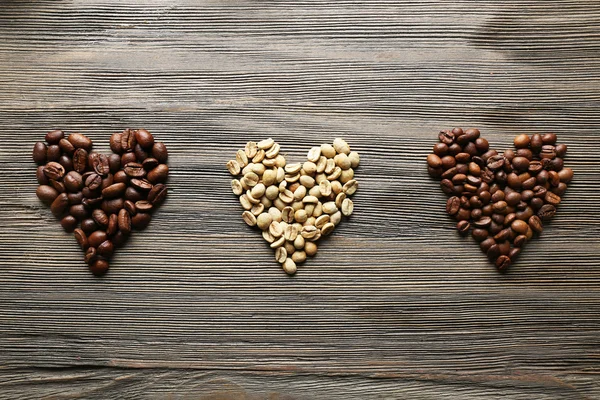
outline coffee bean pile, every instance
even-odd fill
[[[480,136],[480,130],[457,128],[440,132],[439,141],[427,159],[429,175],[441,179],[441,189],[450,197],[447,202],[446,211],[458,221],[457,228],[463,236],[471,232],[474,239],[480,243],[480,247],[501,271],[506,270],[520,253],[524,245],[536,234],[541,234],[544,222],[552,218],[573,176],[572,169],[564,167],[563,159],[567,151],[567,145],[557,143],[557,135],[551,134],[518,135],[514,140],[515,149],[507,149],[502,154],[490,149],[488,141]]]
[[[349,145],[341,138],[334,139],[333,145],[327,144],[311,148],[304,163],[287,164],[286,159],[280,152],[280,145],[270,138],[259,142],[248,142],[244,149],[238,150],[235,159],[228,162],[227,167],[232,176],[243,176],[231,182],[233,193],[238,196],[244,211],[241,218],[250,226],[257,226],[262,232],[262,236],[275,251],[275,260],[282,264],[283,270],[291,275],[296,272],[298,264],[317,253],[317,241],[323,236],[329,235],[342,220],[342,216],[350,216],[353,211],[353,203],[350,197],[357,191],[358,183],[354,178],[354,170],[359,164],[359,153],[351,151]]]
[[[55,130],[48,133],[45,137],[46,142],[36,142],[33,151],[33,159],[39,166],[36,173],[39,186],[36,193],[40,200],[49,205],[53,214],[61,220],[61,224],[65,231],[74,233],[75,238],[85,253],[84,259],[93,274],[102,275],[108,271],[110,258],[116,248],[123,245],[133,229],[143,230],[151,221],[151,212],[163,202],[167,194],[165,183],[169,171],[166,163],[168,155],[165,144],[155,141],[151,133],[143,129],[135,130],[127,129],[120,133],[114,133],[110,139],[110,147],[114,153],[109,156],[92,151],[93,141],[80,133],[73,133],[66,137],[63,131]]]

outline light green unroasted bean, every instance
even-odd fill
[[[315,196],[311,195],[307,195],[302,199],[303,203],[308,204],[315,204],[319,202],[318,198]]]
[[[316,167],[316,173],[323,173],[327,165],[327,158],[323,156],[322,155],[318,161],[317,160]]]
[[[249,211],[244,211],[242,214],[242,219],[250,226],[254,226],[257,224],[257,220],[255,216]]]
[[[275,207],[272,207],[268,209],[269,214],[272,216],[273,221],[280,222],[281,222],[282,218],[281,217],[281,211]]]
[[[328,196],[332,193],[332,189],[331,184],[328,180],[324,180],[319,183],[319,187],[321,196],[327,197]]]
[[[321,154],[326,157],[328,158],[332,158],[335,157],[336,153],[336,151],[334,147],[332,145],[328,144],[322,144],[321,147]]]
[[[244,192],[244,190],[240,181],[236,179],[231,180],[231,184],[232,190],[234,194],[239,196],[240,195]]]
[[[278,238],[283,235],[283,231],[279,222],[273,220],[269,227],[269,231],[273,237]]]
[[[304,209],[309,217],[312,217],[314,210],[316,206],[317,205],[313,204],[309,203],[304,205]]]
[[[305,239],[300,235],[299,234],[293,242],[294,247],[297,249],[303,249],[305,245]]]
[[[281,214],[282,221],[283,221],[287,223],[292,223],[294,220],[294,214],[295,212],[293,208],[289,206],[286,206],[286,207],[282,209]]]
[[[329,222],[322,227],[321,232],[322,235],[329,235],[335,229],[335,225],[333,223]]]
[[[358,188],[358,183],[356,180],[352,179],[344,184],[343,189],[344,192],[349,196],[353,195],[356,191]]]
[[[252,210],[250,209],[254,206],[253,205],[248,199],[247,195],[245,194],[244,194],[240,196],[240,203],[245,210]]]
[[[226,166],[228,170],[230,173],[231,174],[235,176],[239,175],[241,171],[241,167],[240,166],[237,162],[236,160],[231,160],[227,162]]]
[[[248,158],[244,150],[238,150],[236,154],[236,160],[238,164],[239,164],[241,168],[245,167],[248,163]]]
[[[285,240],[290,241],[294,241],[298,235],[299,231],[297,227],[295,225],[291,224],[284,228],[284,236]]]
[[[313,187],[308,191],[308,195],[311,196],[318,198],[319,198],[322,196],[320,191],[320,187],[318,185]]]
[[[279,167],[277,168],[276,177],[276,182],[279,183],[285,180],[285,171],[283,167]]]
[[[343,139],[339,138],[335,138],[333,142],[333,146],[334,148],[337,153],[342,153],[348,155],[351,151],[349,146]]]
[[[274,143],[267,151],[266,149],[265,155],[267,158],[272,159],[276,157],[279,153],[280,149],[280,145],[278,143]]]
[[[280,192],[279,197],[283,202],[289,204],[293,202],[294,201],[294,197],[292,192],[288,189],[286,189],[282,192]]]
[[[324,225],[330,221],[330,216],[326,214],[318,217],[315,222],[315,226],[320,229],[322,229]]]
[[[275,143],[273,139],[272,138],[268,138],[261,141],[259,141],[257,145],[259,149],[265,150],[271,148],[274,144]]]
[[[270,214],[268,213],[262,212],[257,218],[257,226],[262,230],[267,230],[272,222],[272,218]]]
[[[338,210],[337,205],[336,207],[335,202],[331,201],[323,204],[323,212],[330,215],[336,213]]]
[[[306,196],[307,192],[307,190],[305,186],[300,185],[294,192],[294,199],[297,201],[302,201],[302,199]]]
[[[260,203],[260,199],[254,198],[252,195],[250,190],[249,189],[246,193],[246,196],[250,203],[255,204],[256,204]]]
[[[309,151],[307,155],[307,157],[308,161],[313,162],[317,162],[321,155],[321,147],[312,147]]]
[[[317,218],[310,216],[312,217],[307,218],[307,219],[303,224],[303,226],[314,225],[315,225],[316,219]]]
[[[280,154],[275,158],[275,166],[279,168],[284,168],[286,164],[286,160],[284,156]]]
[[[298,163],[294,163],[296,164],[287,164],[284,169],[287,174],[298,174],[300,171],[302,167],[302,164]]]
[[[344,184],[353,179],[354,177],[354,170],[352,169],[347,169],[349,170],[345,170],[340,174],[339,181]]]
[[[264,173],[266,169],[265,165],[261,163],[251,163],[253,164],[249,164],[251,171],[255,173],[260,176],[262,176]]]
[[[297,264],[303,263],[305,261],[307,257],[305,252],[301,250],[298,250],[294,252],[291,257],[293,261]]]
[[[313,216],[317,218],[323,214],[322,203],[320,202],[318,202],[315,207],[314,211],[313,212]]]
[[[262,231],[262,235],[265,241],[266,241],[271,244],[272,243],[276,240],[275,239],[270,233],[268,230],[264,230],[266,231]]]
[[[285,244],[285,240],[283,236],[273,240],[275,241],[271,243],[270,247],[274,249],[275,249],[284,245]]]
[[[316,255],[318,248],[315,242],[306,242],[304,248],[304,250],[308,256],[312,256]]]
[[[330,218],[330,222],[337,226],[341,221],[342,217],[342,215],[341,211],[337,211],[337,212],[331,215]]]
[[[316,184],[320,184],[323,181],[327,180],[327,176],[323,173],[319,173],[315,175],[315,180]]]
[[[246,183],[244,184],[249,187],[253,187],[257,185],[259,183],[260,179],[258,175],[253,172],[249,172],[243,176],[242,181]]]
[[[287,258],[287,252],[285,248],[283,247],[278,247],[275,252],[275,260],[281,264],[283,264]]]
[[[295,263],[292,259],[288,257],[284,262],[282,266],[283,266],[283,270],[289,275],[292,275],[296,273],[297,269],[297,267]]]
[[[288,253],[289,254],[293,254],[294,250],[295,252],[295,246],[294,248],[293,242],[287,241],[285,241],[283,245]]]
[[[254,205],[250,211],[253,215],[257,216],[261,214],[264,210],[264,205],[259,203],[259,204]]]
[[[356,168],[357,168],[360,162],[360,158],[358,153],[354,151],[352,151],[348,156],[351,162],[351,168],[355,169]]]
[[[338,179],[341,175],[342,171],[341,168],[336,166],[331,174],[327,175],[327,179],[331,181],[334,180]]]
[[[301,172],[302,171],[304,171],[306,175],[314,175],[316,172],[317,168],[315,163],[310,161],[307,161],[303,164]]]
[[[314,239],[319,233],[319,229],[314,226],[304,226],[301,231],[301,236],[307,240],[314,240]]]
[[[342,192],[341,192],[336,196],[335,203],[337,208],[338,206],[338,209],[342,207],[342,203],[346,198],[346,194]]]
[[[273,205],[280,210],[283,210],[287,205],[278,197],[274,200],[273,201]]]
[[[276,158],[265,158],[262,162],[263,165],[268,168],[271,168],[275,166],[277,162]]]
[[[334,170],[336,167],[335,161],[332,159],[328,159],[326,163],[326,166],[324,171],[323,172],[327,175],[331,174]]]
[[[256,154],[258,150],[258,148],[256,142],[250,141],[246,144],[245,148],[245,152],[248,159],[249,159],[253,158]]]
[[[342,214],[346,216],[350,216],[352,214],[354,206],[353,207],[353,202],[351,199],[347,198],[343,201],[341,209],[342,210]]]
[[[295,173],[297,174],[286,174],[285,179],[286,182],[291,183],[297,182],[300,179],[301,175],[300,173]]]
[[[262,198],[261,196],[260,202],[264,207],[268,209],[269,208],[272,206],[272,201],[266,197],[264,195]]]
[[[279,189],[280,193],[285,191],[287,188],[288,183],[286,181],[282,181],[281,183],[280,181],[278,188],[279,186]]]
[[[341,192],[342,192],[343,187],[341,183],[339,181],[335,180],[331,182],[332,187],[332,191],[336,196]]]
[[[255,163],[262,163],[262,162],[265,158],[265,150],[261,149],[259,149],[255,156],[252,158],[252,162]]]
[[[251,194],[253,198],[259,199],[265,194],[266,188],[264,184],[262,183],[258,183],[258,184],[254,186],[251,190]]]
[[[277,173],[276,171],[272,169],[268,169],[263,173],[262,180],[264,185],[268,187],[276,183]]]
[[[305,210],[304,209],[300,209],[296,211],[294,215],[295,220],[300,223],[304,223],[308,218],[308,216]]]
[[[340,153],[335,156],[334,160],[337,166],[341,168],[342,170],[346,170],[350,168],[351,166],[351,162],[349,158],[346,154],[342,153]]]
[[[294,212],[295,212],[299,210],[304,208],[304,204],[300,201],[296,201],[292,203],[291,206],[294,210]]]
[[[313,177],[306,175],[302,175],[299,180],[300,184],[304,186],[308,189],[309,189],[315,186],[315,180]]]
[[[276,186],[270,186],[266,188],[265,195],[268,199],[273,200],[274,200],[278,197],[279,193],[279,188]]]

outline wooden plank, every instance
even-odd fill
[[[590,399],[600,397],[600,270],[600,188],[600,111],[600,3],[589,1],[440,2],[436,1],[295,1],[125,1],[77,0],[70,2],[4,2],[0,8],[0,376],[0,399],[29,398],[376,399],[501,399]],[[515,134],[553,131],[570,147],[566,162],[577,173],[556,216],[539,240],[532,242],[508,275],[498,275],[470,239],[459,238],[444,211],[445,197],[426,173],[425,160],[440,128],[476,125],[498,150],[509,147]],[[31,147],[52,127],[89,134],[101,151],[108,151],[108,134],[126,127],[146,127],[170,147],[170,197],[147,230],[135,236],[115,258],[109,275],[99,281],[87,272],[74,240],[60,229],[50,212],[37,201]],[[248,140],[270,136],[279,142],[290,159],[301,159],[309,147],[342,136],[361,154],[362,163],[357,172],[361,187],[355,198],[355,214],[321,245],[319,254],[290,279],[283,274],[260,237],[244,225],[223,164]]]

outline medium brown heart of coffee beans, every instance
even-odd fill
[[[92,140],[80,133],[73,133],[66,137],[63,131],[55,130],[48,133],[45,138],[46,142],[37,142],[33,149],[33,160],[39,165],[36,175],[39,185],[36,194],[41,201],[49,205],[53,214],[61,220],[61,224],[65,231],[72,232],[85,254],[85,260],[91,272],[98,276],[106,273],[109,268],[109,261],[116,248],[124,244],[133,228],[141,230],[149,224],[152,212],[161,205],[167,194],[166,182],[169,170],[166,163],[168,156],[166,146],[160,142],[155,142],[153,135],[145,129],[134,130],[127,129],[121,133],[114,133],[110,138],[110,146],[113,153],[109,156],[94,152]]]
[[[557,143],[557,137],[554,133],[528,135],[520,134],[514,140],[514,149],[507,149],[501,155],[495,150],[490,150],[488,141],[482,138],[478,129],[455,129],[441,131],[438,136],[439,140],[427,158],[428,171],[431,176],[440,179],[441,190],[450,197],[447,202],[446,211],[458,221],[457,230],[464,235],[471,231],[473,238],[480,243],[481,248],[501,272],[505,271],[520,253],[526,243],[536,234],[542,234],[544,221],[548,221],[554,216],[569,183],[573,177],[573,169],[563,167],[567,145]]]
[[[309,149],[306,162],[291,164],[287,164],[286,158],[280,153],[280,145],[270,138],[259,142],[248,142],[244,148],[237,151],[235,159],[230,160],[226,166],[232,175],[242,177],[231,181],[231,188],[245,210],[242,214],[242,218],[248,225],[258,227],[261,231],[264,239],[275,252],[275,260],[280,263],[287,274],[292,275],[296,272],[298,265],[317,253],[317,241],[323,236],[329,235],[342,220],[342,216],[351,216],[354,206],[350,197],[357,191],[358,183],[354,178],[354,169],[358,167],[360,161],[358,153],[351,151],[349,146],[343,139],[337,138],[331,143]]]

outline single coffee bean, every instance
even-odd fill
[[[498,270],[501,271],[505,271],[510,267],[511,263],[511,258],[506,255],[502,255],[496,259],[495,264]]]
[[[486,254],[490,260],[494,260],[498,258],[501,254],[499,245],[498,244],[494,244],[487,250]]]
[[[519,235],[514,239],[514,243],[513,241],[515,247],[523,247],[527,241],[527,236],[525,235]]]
[[[449,145],[453,144],[455,137],[455,135],[450,131],[441,131],[438,136],[439,139],[441,143],[445,143],[443,144]]]
[[[123,209],[121,209],[118,214],[118,223],[119,229],[124,235],[128,235],[131,231],[132,227],[131,215],[130,214],[127,210]]]
[[[168,176],[168,166],[165,164],[159,164],[158,166],[149,172],[148,171],[147,179],[152,183],[165,182]]]
[[[455,175],[458,173],[458,169],[455,166],[444,171],[441,176],[443,180],[444,179],[450,179]],[[443,171],[443,168],[442,169]]]
[[[115,234],[112,238],[113,245],[117,248],[121,246],[126,243],[128,237],[123,231],[119,230]]]
[[[443,169],[449,169],[455,166],[456,164],[456,160],[453,156],[449,155],[448,155],[441,158],[442,166]]]
[[[494,239],[498,242],[503,242],[507,240],[511,237],[512,233],[511,229],[509,228],[505,228],[498,232],[494,237]]]
[[[124,198],[133,202],[135,202],[143,199],[144,196],[143,196],[141,192],[132,187],[127,187]]]
[[[33,153],[33,160],[38,164],[42,164],[46,163],[47,159],[47,149],[46,145],[42,142],[38,142],[34,144]]]
[[[75,151],[75,147],[68,140],[63,138],[58,143],[58,145],[63,154],[70,156],[74,156],[73,155]]]
[[[89,152],[91,150],[92,146],[92,142],[87,136],[77,133],[73,133],[68,136],[68,141],[76,148],[82,148]]]
[[[44,174],[45,166],[39,166],[36,170],[36,177],[38,184],[43,185],[47,185],[49,184],[49,180],[45,173]]]
[[[97,153],[90,153],[88,157],[90,165],[99,176],[104,176],[110,173],[110,168],[107,156],[103,154]]]
[[[494,155],[487,160],[487,168],[488,168],[492,171],[496,171],[501,168],[502,168],[505,162],[505,158],[503,156],[499,155]]]
[[[58,197],[59,193],[57,190],[50,186],[46,185],[39,185],[36,191],[36,194],[39,199],[46,204],[52,204],[55,200]]]
[[[45,174],[47,178],[55,180],[61,180],[65,173],[65,170],[63,166],[56,162],[50,162],[45,166],[44,170],[44,174]]]
[[[135,146],[137,143],[135,135],[135,131],[128,129],[127,129],[122,132],[121,136],[121,140],[120,142],[122,151],[125,152],[131,152],[134,150]]]
[[[89,243],[88,238],[86,234],[82,229],[78,228],[74,229],[74,235],[79,245],[83,250],[87,250],[88,246],[89,248]]]
[[[78,224],[78,220],[74,217],[71,215],[66,215],[61,221],[61,225],[66,232],[70,233],[74,231]]]
[[[520,234],[525,234],[527,231],[529,227],[527,223],[526,222],[522,220],[517,219],[512,222],[511,227],[514,231]]]
[[[488,231],[484,229],[479,228],[475,228],[472,232],[472,236],[476,241],[481,242],[485,240],[489,235]]]
[[[86,169],[88,161],[88,153],[85,149],[81,148],[79,148],[74,152],[73,157],[73,169],[79,173],[83,173]]]
[[[528,158],[517,156],[512,161],[512,165],[515,170],[522,172],[527,171],[529,168],[530,162]]]
[[[74,217],[79,220],[85,219],[89,214],[88,210],[84,204],[75,204],[77,205],[72,205],[69,209],[69,213]]]
[[[81,221],[81,229],[88,235],[90,234],[99,228],[93,219],[89,218],[86,218]]]
[[[528,225],[534,232],[538,233],[542,233],[543,229],[543,225],[541,220],[537,215],[533,215],[528,221]]]
[[[113,152],[113,153],[120,154],[123,152],[121,144],[122,134],[119,132],[115,133],[113,133],[110,138],[110,147]]]
[[[67,193],[69,204],[72,205],[81,204],[83,199],[83,195],[81,191],[73,193]]]
[[[85,253],[84,260],[86,263],[86,264],[90,265],[97,260],[97,252],[95,248],[91,247],[89,247],[86,251]]]
[[[437,155],[432,153],[428,155],[427,160],[428,165],[432,168],[439,168],[443,165],[442,164],[441,158]],[[45,159],[45,144],[44,146],[44,161]],[[40,144],[43,145],[43,143]]]
[[[545,199],[546,203],[550,204],[554,206],[555,206],[559,205],[561,201],[561,197],[551,192],[546,192]]]
[[[543,144],[542,137],[540,134],[535,134],[531,136],[530,147],[532,151],[538,153],[541,149]]]
[[[542,134],[541,140],[542,138],[542,143],[545,145],[553,145],[556,143],[557,139],[557,135],[553,133],[548,133],[543,135]]]
[[[99,209],[94,209],[92,213],[92,217],[98,226],[103,227],[101,228],[106,228],[108,224],[108,217],[106,213],[103,210]]]
[[[68,205],[68,198],[66,193],[60,193],[54,200],[51,204],[50,207],[51,211],[56,217],[60,217],[66,212]]]
[[[107,235],[109,236],[113,236],[118,230],[118,218],[117,214],[110,214],[109,219],[108,225],[106,231]]]
[[[124,171],[120,170],[121,171],[117,171],[113,176],[113,179],[114,183],[123,183],[127,184],[129,180],[129,179],[125,173]]]
[[[65,155],[61,155],[59,158],[58,162],[64,167],[65,171],[72,171],[73,169],[73,165],[72,160],[69,156]]]
[[[125,192],[126,188],[126,184],[124,183],[115,183],[107,187],[102,190],[102,196],[106,199],[111,199],[117,197],[121,197]]]
[[[152,148],[152,157],[156,159],[161,163],[166,163],[166,162],[168,158],[168,154],[166,146],[161,142],[155,142]]]
[[[113,243],[109,240],[106,240],[100,244],[97,249],[97,254],[101,256],[106,258],[110,258],[113,255],[114,249]]]
[[[151,219],[151,214],[147,213],[139,212],[139,209],[135,216],[134,214],[131,218],[131,225],[133,229],[141,230],[147,227]]]
[[[60,140],[64,138],[64,132],[60,130],[55,130],[48,132],[45,137],[46,142],[50,144],[58,144]]]
[[[488,152],[489,150],[489,144],[487,140],[483,138],[479,137],[481,138],[477,138],[474,143],[475,143],[476,148],[479,153],[484,154]]]
[[[457,229],[461,235],[465,235],[468,234],[470,227],[470,225],[468,221],[464,220],[457,222]]]
[[[105,231],[101,230],[96,230],[91,234],[89,235],[88,240],[90,246],[97,248],[100,244],[106,240],[107,240],[107,235]]]
[[[51,179],[49,181],[50,185],[54,188],[60,193],[63,193],[67,191],[63,182]]]
[[[460,208],[458,212],[455,216],[456,220],[460,221],[465,220],[469,220],[470,218],[470,210],[464,208]]]
[[[101,276],[107,273],[109,269],[109,265],[108,261],[101,259],[96,259],[89,267],[90,271],[96,276]]]
[[[147,191],[151,190],[153,186],[152,183],[145,179],[132,178],[130,182],[133,187],[141,191]]]
[[[510,213],[505,216],[503,224],[506,226],[511,226],[513,222],[517,219],[516,216],[517,215],[513,212],[511,213]]]
[[[160,184],[157,184],[152,188],[148,194],[148,201],[152,203],[155,207],[159,205],[163,202],[166,197],[167,193],[167,187],[163,184],[158,183]]]
[[[433,148],[433,153],[435,154],[439,157],[443,157],[443,156],[447,155],[448,151],[448,145],[447,145],[444,143],[436,143]]]
[[[57,162],[59,159],[62,153],[59,146],[57,145],[50,145],[52,146],[48,146],[46,153],[47,160],[49,161],[53,161]]]
[[[489,216],[485,216],[476,221],[474,221],[473,225],[477,228],[483,229],[487,228],[491,224],[492,220]]]
[[[114,153],[108,156],[108,158],[109,168],[110,172],[114,174],[118,172],[120,170],[121,166],[121,156],[118,154],[114,154]]]
[[[461,201],[459,197],[455,196],[453,196],[448,199],[446,207],[446,212],[450,215],[455,215],[457,214],[459,210],[461,205]]]
[[[134,148],[134,153],[138,162],[142,162],[147,158],[149,157],[149,154],[138,144],[136,144]]]
[[[101,205],[101,209],[107,214],[111,214],[118,213],[121,208],[123,208],[124,201],[123,198],[113,198],[115,199],[106,200],[102,201]]]
[[[88,175],[86,179],[85,180],[85,185],[88,189],[93,191],[100,188],[102,184],[102,177],[96,173],[91,173],[93,174]]]
[[[517,218],[521,220],[526,221],[533,215],[533,209],[530,207],[528,206],[522,210],[517,211],[516,214]]]
[[[154,158],[146,158],[142,163],[144,170],[149,171],[153,169],[159,165],[159,161]]]
[[[124,209],[131,215],[135,215],[137,211],[136,206],[135,208],[135,203],[129,200],[126,200],[124,203]]]
[[[79,192],[83,187],[83,180],[81,174],[75,171],[70,171],[64,178],[63,182],[65,186],[67,191],[72,192]]]
[[[138,144],[145,149],[151,149],[154,144],[154,138],[152,134],[146,130],[144,129],[140,129],[134,133]]]
[[[445,179],[440,182],[440,183],[442,191],[447,194],[452,194],[454,191],[454,185],[450,180],[446,179]]]
[[[529,145],[531,140],[529,136],[525,134],[522,134],[517,136],[514,140],[514,144],[516,148],[527,148]]]
[[[556,145],[555,149],[557,157],[561,157],[562,158],[566,155],[567,151],[567,146],[564,144],[560,144]]]
[[[124,166],[128,164],[129,163],[137,162],[137,158],[135,154],[136,153],[130,152],[128,153],[126,153],[122,154],[121,159],[121,165]]]
[[[571,182],[572,179],[574,174],[572,169],[570,168],[565,168],[558,172],[558,174],[560,181],[567,184]]]
[[[505,201],[501,200],[493,204],[494,211],[498,213],[503,213],[505,212],[507,207],[507,203]]]
[[[153,204],[145,200],[140,200],[135,203],[136,211],[143,212],[150,212],[153,208]]]

